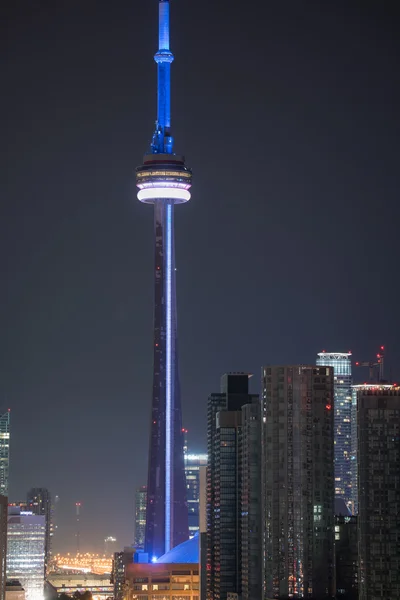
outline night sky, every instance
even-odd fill
[[[192,201],[176,209],[177,284],[183,413],[192,451],[205,451],[205,416],[208,393],[219,390],[219,376],[228,369],[254,372],[252,391],[258,391],[261,364],[313,362],[318,350],[352,351],[356,360],[370,360],[381,343],[386,345],[393,378],[400,377],[399,308],[399,146],[400,142],[399,23],[394,2],[364,2],[297,0],[233,2],[226,0],[171,0],[173,68],[172,123],[176,151],[184,153],[194,173]],[[74,503],[82,501],[81,548],[102,551],[104,536],[115,535],[121,547],[132,542],[134,489],[146,481],[152,374],[153,243],[152,208],[137,202],[133,174],[150,142],[156,111],[157,0],[9,0],[2,16],[1,49],[2,94],[0,259],[2,290],[0,298],[0,407],[11,408],[12,424],[10,499],[23,499],[29,486],[45,486],[60,496],[58,549],[74,549]],[[365,370],[355,374],[361,381],[369,377]]]

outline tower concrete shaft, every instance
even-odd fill
[[[158,78],[157,99],[157,118],[149,153],[145,155],[143,163],[136,171],[136,181],[138,190],[138,199],[142,202],[154,205],[155,258],[154,269],[155,284],[153,389],[151,419],[146,513],[145,550],[151,558],[158,557],[188,538],[188,521],[183,451],[183,440],[177,342],[175,264],[174,239],[174,205],[186,202],[190,199],[191,171],[185,165],[184,157],[173,153],[173,139],[171,133],[170,70],[173,57],[169,45],[169,0],[159,0],[159,46],[154,58],[157,65]]]

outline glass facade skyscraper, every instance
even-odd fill
[[[7,540],[7,529],[8,507],[8,500],[6,496],[0,495],[0,600],[5,600],[6,572],[6,562]]]
[[[135,520],[134,543],[136,550],[143,550],[145,541],[146,515],[147,489],[145,485],[138,488],[135,493]]]
[[[200,468],[207,465],[207,454],[192,454],[185,452],[184,457],[187,493],[188,513],[189,537],[193,537],[199,529],[199,510],[200,488]]]
[[[9,459],[10,433],[10,412],[9,410],[0,416],[0,494],[8,497]]]
[[[341,498],[345,501],[347,507],[353,512],[352,497],[351,454],[351,418],[352,396],[351,390],[352,380],[351,353],[335,353],[323,351],[319,353],[316,363],[319,366],[326,366],[333,367],[334,371],[334,452],[335,478],[335,496]]]
[[[35,515],[41,515],[45,517],[46,529],[45,554],[45,575],[49,563],[51,552],[51,544],[53,533],[51,493],[45,488],[32,488],[27,495],[27,509]]]
[[[31,511],[24,511],[18,506],[8,506],[8,520],[7,559],[6,570],[8,579],[15,579],[20,581],[26,593],[26,600],[43,600],[45,557],[46,527],[45,515],[33,515]]]
[[[259,396],[254,394],[249,394],[249,375],[244,373],[228,373],[221,378],[221,393],[213,394],[209,397],[207,414],[208,424],[207,438],[208,443],[207,490],[207,527],[206,592],[207,600],[226,600],[229,594],[236,594],[244,600],[251,600],[261,597],[261,529],[260,422],[261,414]]]

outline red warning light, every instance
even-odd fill
[[[327,410],[331,410],[332,407],[331,404],[327,404],[326,407]]]
[[[359,362],[356,362],[355,365],[358,366],[359,366]]]

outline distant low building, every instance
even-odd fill
[[[59,596],[63,593],[72,596],[76,592],[90,591],[92,595],[100,600],[104,600],[113,596],[113,586],[110,582],[109,576],[105,575],[99,575],[91,573],[68,573],[50,573],[47,578],[47,582],[51,587],[53,593],[47,592],[46,596],[49,598]]]
[[[26,600],[26,595],[24,589],[19,580],[10,580],[6,582],[5,591],[5,600]]]

